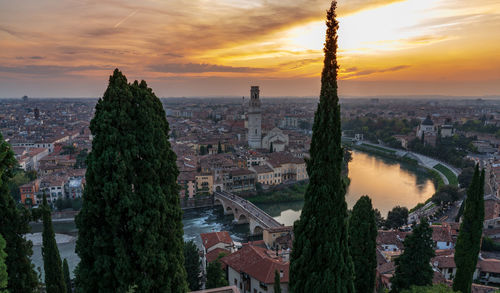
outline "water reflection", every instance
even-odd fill
[[[397,205],[405,206],[412,209],[418,202],[423,202],[435,192],[435,188],[433,183],[425,170],[413,165],[405,163],[401,163],[378,156],[369,155],[365,153],[354,151],[352,160],[349,165],[349,175],[351,182],[346,195],[346,201],[350,209],[362,195],[369,195],[375,208],[379,209],[384,217],[386,216],[388,211]],[[290,203],[268,204],[259,205],[263,210],[267,212],[277,220],[286,225],[293,225],[293,222],[299,218],[303,202],[292,202]]]

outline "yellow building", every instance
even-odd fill
[[[212,174],[200,174],[196,176],[197,195],[202,195],[213,194],[213,182],[214,182]]]

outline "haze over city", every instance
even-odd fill
[[[319,94],[325,28],[324,13],[329,5],[328,1],[310,0],[284,1],[203,0],[183,1],[118,1],[110,0],[88,1],[80,0],[62,1],[1,1],[0,8],[0,97],[17,97],[25,95],[37,97],[98,97],[104,92],[107,76],[117,66],[132,79],[146,79],[158,96],[246,96],[250,85],[261,84],[263,96],[315,96]],[[341,0],[338,5],[339,22],[340,96],[409,95],[483,96],[500,94],[500,33],[500,3],[495,0],[462,1],[458,0],[361,0],[353,1]]]

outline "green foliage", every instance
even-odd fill
[[[169,127],[161,102],[144,81],[128,84],[125,76],[117,68],[110,78],[108,88],[96,106],[95,115],[90,124],[90,129],[94,137],[92,149],[87,158],[86,188],[84,192],[82,209],[76,218],[79,235],[76,245],[76,250],[81,260],[76,270],[76,282],[78,290],[84,292],[124,292],[137,285],[137,292],[184,292],[188,291],[184,266],[182,216],[178,194],[176,158],[168,140]]]
[[[257,195],[248,198],[248,200],[254,203],[269,203],[284,202],[299,201],[304,200],[304,194],[307,188],[307,183],[303,182],[299,182],[295,184],[282,189],[269,191],[263,191],[261,186],[257,191]]]
[[[76,151],[76,150],[75,146],[71,145],[64,145],[61,150],[60,155],[71,155],[75,153]]]
[[[413,286],[427,286],[432,284],[433,270],[429,263],[434,254],[432,235],[432,231],[426,219],[422,218],[420,223],[415,228],[412,234],[407,235],[404,241],[404,245],[405,249],[402,255],[395,259],[396,268],[394,277],[391,279],[392,287],[391,292],[396,293],[400,292]]]
[[[353,208],[349,223],[349,244],[350,252],[354,265],[354,283],[356,291],[360,293],[365,292],[373,292],[375,287],[375,280],[377,263],[376,254],[376,246],[377,228],[375,212],[372,207],[371,199],[367,196],[362,196],[356,203]]]
[[[184,243],[184,265],[186,270],[188,286],[191,291],[195,291],[200,289],[200,268],[201,262],[196,244],[192,240]]]
[[[409,134],[414,132],[414,128],[419,124],[419,120],[395,119],[388,119],[380,118],[375,120],[369,117],[357,117],[354,119],[347,119],[342,121],[342,130],[348,130],[352,133],[362,133],[366,141],[367,140],[376,143],[380,140],[390,147],[401,148],[401,144],[392,136],[398,134]]]
[[[0,293],[7,293],[6,289],[7,289],[8,280],[7,267],[5,263],[5,262],[7,255],[5,252],[6,243],[1,234],[0,237]]]
[[[435,158],[457,167],[465,167],[469,164],[464,158],[468,152],[472,152],[476,150],[472,144],[474,138],[466,137],[462,135],[456,135],[451,137],[438,137],[435,147],[431,145],[422,143],[420,139],[416,139],[408,143],[408,148],[413,151],[427,156]]]
[[[14,198],[15,202],[19,202],[21,200],[19,187],[29,182],[34,180],[33,178],[32,180],[34,174],[36,180],[36,172],[28,172],[28,173],[22,170],[22,169],[17,168],[12,171],[13,172],[13,176],[8,182],[8,187],[10,191],[11,196]]]
[[[273,153],[274,150],[273,145],[273,141],[272,143],[271,141],[270,146],[269,152],[272,153]]]
[[[396,206],[390,211],[388,213],[387,219],[385,225],[389,228],[397,229],[405,225],[407,225],[408,214],[409,214],[408,210],[406,207]]]
[[[436,171],[432,169],[427,169],[428,174],[431,176],[434,183],[436,189],[438,189],[441,187],[445,185],[443,180],[440,174]]]
[[[81,169],[86,168],[86,159],[88,155],[88,150],[86,149],[80,151],[76,158],[76,161],[74,167],[76,169]]]
[[[378,229],[380,229],[386,225],[385,220],[382,216],[380,211],[379,210],[375,208],[374,210],[374,214],[376,223]]]
[[[277,269],[276,271],[275,269],[275,275],[273,289],[274,289],[274,293],[281,293],[281,287],[280,282],[281,284],[280,274]]]
[[[433,168],[439,171],[443,174],[445,175],[448,180],[450,185],[457,186],[458,184],[458,180],[456,175],[449,169],[443,165],[442,164],[438,164]]]
[[[208,150],[207,147],[206,147],[202,145],[201,147],[200,145],[200,149],[199,153],[200,155],[204,155],[208,154]]]
[[[474,171],[474,167],[468,167],[463,169],[458,177],[458,181],[460,185],[461,188],[468,188],[470,185],[473,177]]]
[[[64,280],[62,264],[56,241],[51,219],[51,211],[49,206],[48,206],[45,194],[43,196],[42,212],[43,214],[43,234],[42,232],[43,239],[42,252],[44,264],[45,280],[46,291],[52,293],[67,293],[66,285]]]
[[[439,285],[427,286],[413,286],[409,289],[407,290],[403,290],[402,293],[453,293],[454,291],[449,287],[444,284],[437,284]]]
[[[493,241],[494,240],[486,236],[485,235],[482,239],[482,241],[481,250],[484,251],[499,252],[500,250],[500,244]]]
[[[8,144],[3,139],[0,133],[0,212],[0,233],[4,238],[6,242],[5,252],[7,255],[5,262],[7,266],[7,272],[10,277],[7,288],[10,293],[18,293],[31,292],[38,286],[38,281],[34,266],[31,262],[30,257],[32,254],[32,243],[23,238],[23,234],[29,233],[30,229],[28,224],[30,218],[29,214],[24,208],[18,209],[9,191],[8,183],[14,174],[14,170],[17,165],[14,155]]]
[[[341,143],[340,109],[337,91],[337,77],[338,65],[336,60],[338,23],[336,19],[336,1],[332,1],[331,7],[327,12],[324,66],[321,79],[321,87],[320,100],[315,115],[310,152],[310,158],[307,162],[307,170],[310,180],[305,195],[305,200],[300,219],[294,223],[294,240],[290,266],[290,292],[341,292],[345,293],[354,292],[353,276],[354,272],[353,265],[349,252],[347,216],[347,205],[345,199],[346,186],[342,176],[343,150]]]
[[[460,193],[457,186],[451,185],[443,185],[445,186],[441,186],[431,198],[432,201],[437,204],[446,203],[451,203],[456,201],[460,199]]]
[[[475,270],[480,249],[481,240],[484,217],[484,169],[481,173],[477,164],[476,166],[472,181],[467,192],[467,197],[465,201],[465,206],[463,214],[463,220],[461,224],[455,250],[455,254],[454,258],[457,267],[457,271],[454,279],[453,288],[455,291],[470,292],[473,279],[473,275]]]
[[[207,269],[207,276],[206,289],[209,289],[221,287],[228,286],[229,284],[225,276],[225,272],[222,270],[220,259],[226,254],[222,253],[221,252],[216,260],[208,264]]]
[[[70,275],[69,268],[68,264],[67,259],[64,259],[63,264],[63,274],[64,280],[66,287],[66,291],[67,293],[71,293],[72,291],[72,285]]]

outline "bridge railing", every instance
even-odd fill
[[[282,226],[279,222],[249,201],[242,198],[233,194],[226,192],[216,192],[216,194],[221,196],[237,204],[244,210],[253,215],[258,222],[265,227]],[[259,216],[258,216],[253,212],[243,205],[242,203],[249,206],[253,209],[258,212]],[[267,223],[261,218],[265,218],[270,223]]]

